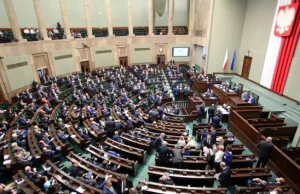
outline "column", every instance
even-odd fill
[[[133,32],[133,28],[132,15],[132,0],[128,0],[128,26],[129,36],[134,36]]]
[[[173,24],[174,8],[174,0],[169,0],[169,11],[168,26],[168,35],[173,35]]]
[[[188,32],[189,30],[189,35],[194,35],[194,23],[195,7],[195,0],[190,0],[190,8],[189,8],[190,10],[189,15],[190,13],[189,18],[189,27]]]
[[[15,39],[19,41],[17,42],[26,42],[27,40],[22,38],[22,36],[20,28],[15,11],[13,5],[12,0],[3,0],[4,4],[10,25]]]
[[[41,6],[41,4],[40,0],[33,0],[36,14],[37,19],[39,27],[39,32],[41,36],[43,39],[44,40],[50,40],[50,38],[48,38],[46,27],[44,22],[44,18]]]
[[[105,0],[106,4],[107,15],[108,27],[108,32],[109,36],[115,36],[113,35],[112,20],[112,16],[111,11],[110,0]]]
[[[90,0],[84,0],[85,17],[86,23],[87,34],[88,38],[94,38],[93,34],[92,33],[92,29],[90,16],[89,1]]]
[[[66,34],[66,39],[71,39],[74,37],[71,37],[70,27],[69,26],[67,13],[65,0],[60,0],[60,5],[63,25],[65,36]]]
[[[154,15],[153,10],[153,0],[148,0],[148,35],[150,36],[154,35],[153,32],[153,13]]]

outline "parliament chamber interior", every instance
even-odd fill
[[[142,194],[300,194],[300,93],[299,89],[300,55],[300,0],[0,0],[0,194]]]

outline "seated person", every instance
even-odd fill
[[[76,179],[82,182],[87,184],[91,184],[92,179],[90,179],[86,178],[84,172],[83,171],[79,171],[78,176],[77,174]]]
[[[112,164],[111,163],[111,162],[107,160],[104,160],[103,162],[99,164],[99,167],[103,168],[107,170],[109,170],[115,172],[120,168],[120,165],[116,166],[118,165]]]
[[[116,153],[113,148],[114,147],[110,147],[108,153],[115,156],[120,157],[120,154]]]
[[[159,178],[159,183],[169,185],[174,185],[174,183],[172,179],[170,178],[169,173],[170,172],[165,172],[163,176]]]
[[[119,135],[119,131],[115,131],[112,139],[120,143],[123,143],[123,141]]]
[[[248,102],[248,101],[250,97],[249,91],[247,91],[242,94],[242,99],[247,102]]]
[[[251,94],[249,99],[248,102],[250,104],[254,104],[255,103],[255,99],[253,95]]]
[[[189,147],[184,147],[182,154],[184,156],[190,156],[190,154]]]
[[[269,181],[263,180],[259,178],[255,178],[251,180],[248,181],[249,186],[259,186],[263,185],[261,186],[274,185],[284,185],[285,181],[285,179],[281,177],[277,178],[276,177],[275,181]]]

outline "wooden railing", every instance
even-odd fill
[[[168,116],[176,117],[182,119],[183,119],[184,122],[190,122],[196,119],[197,119],[198,115],[197,114],[179,115],[174,114],[170,113],[164,113]],[[162,105],[164,107],[169,106],[167,105],[172,105],[172,104],[176,106],[180,109],[185,109],[189,108],[189,102],[187,101],[177,101],[173,102],[169,102]]]
[[[270,158],[269,163],[273,171],[279,176],[284,176],[288,184],[294,189],[296,193],[300,193],[300,167],[283,152],[279,148],[275,146],[275,148],[272,153]],[[230,116],[229,123],[229,127],[230,131],[254,153],[258,155],[258,151],[257,144],[261,139],[265,140],[267,138],[260,135],[258,131],[247,122],[243,117],[239,115],[238,110],[232,110]]]

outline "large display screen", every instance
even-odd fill
[[[172,54],[173,57],[188,57],[189,55],[190,48],[188,47],[173,47]]]

